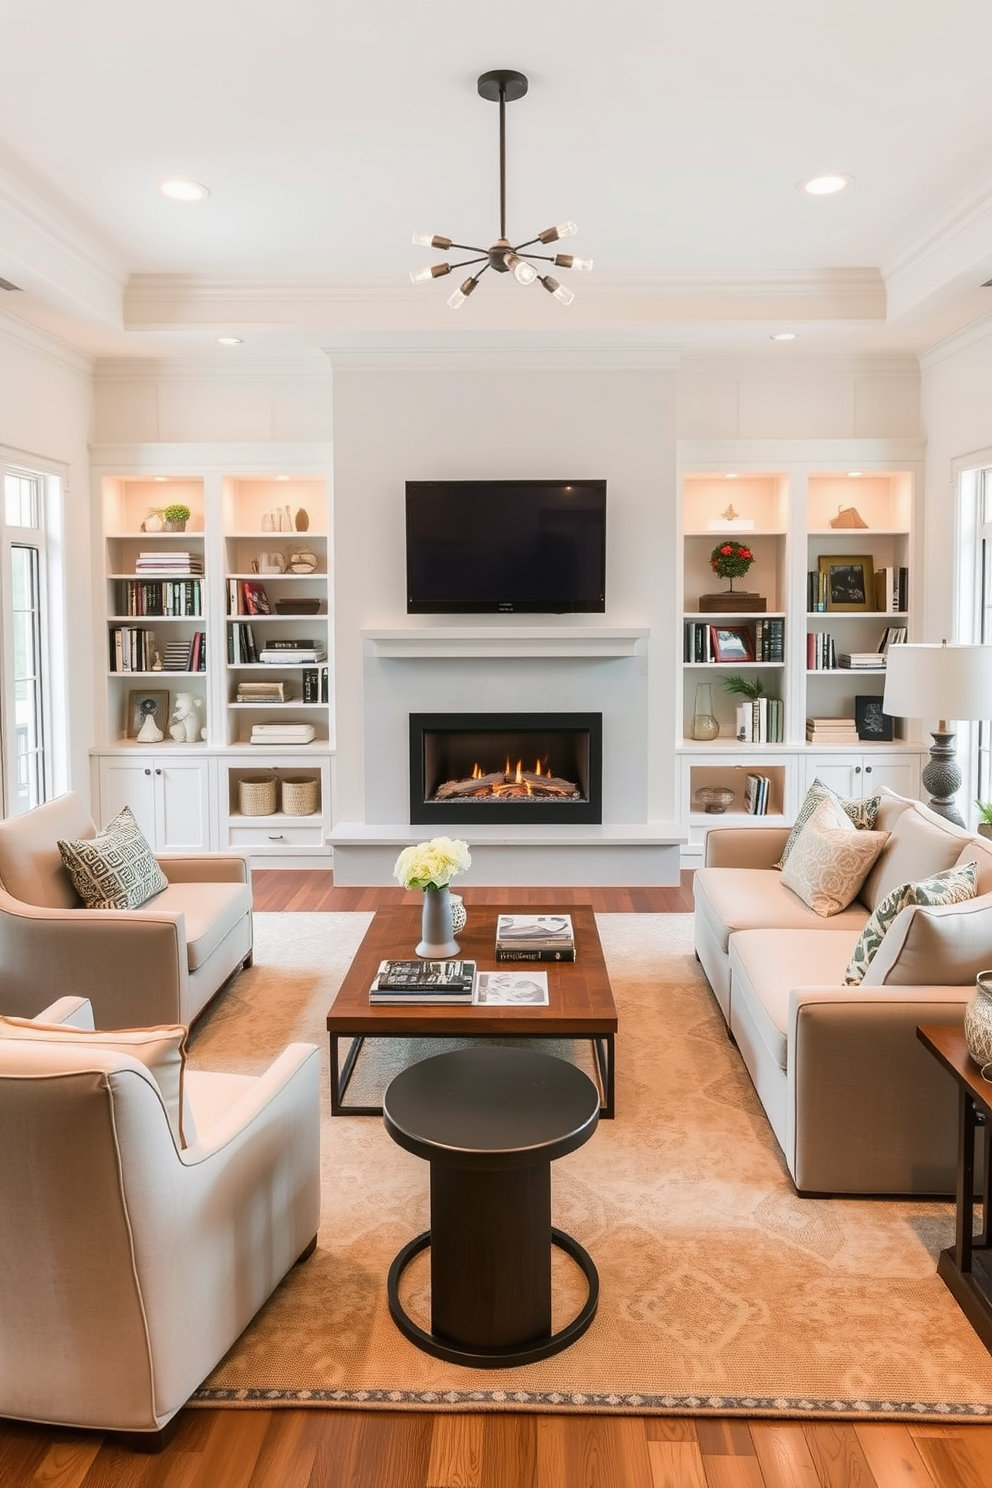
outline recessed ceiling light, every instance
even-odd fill
[[[848,478],[858,478],[862,475],[861,471],[856,470],[854,471],[847,472]]]
[[[217,338],[217,344],[225,346],[237,346],[243,344],[242,338],[231,336],[223,336]]]
[[[283,482],[288,481],[289,477],[284,474],[280,474],[275,477],[276,481]]]
[[[785,331],[787,332],[772,333],[770,337],[773,341],[786,342],[797,339],[797,333]]]
[[[205,200],[210,194],[209,189],[201,183],[192,180],[180,178],[170,178],[159,181],[158,186],[159,191],[171,200],[186,203],[195,203]]]
[[[798,183],[798,189],[809,195],[820,196],[835,194],[844,190],[853,181],[850,176],[837,173],[829,173],[808,178]]]
[[[730,480],[738,478],[736,472],[729,472],[725,474],[725,478]]]
[[[166,477],[161,475],[159,476],[155,476],[154,479],[157,482],[165,482],[169,479]]]

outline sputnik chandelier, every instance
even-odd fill
[[[486,72],[478,78],[478,92],[483,99],[499,103],[499,160],[500,226],[499,237],[489,249],[457,243],[445,236],[414,232],[412,241],[419,246],[435,248],[445,252],[455,249],[475,256],[454,263],[442,262],[410,273],[413,283],[425,283],[448,274],[454,269],[481,264],[449,297],[447,304],[457,310],[475,290],[483,273],[490,268],[499,273],[512,272],[519,284],[528,285],[538,282],[559,302],[568,305],[574,298],[574,293],[549,273],[542,274],[534,260],[573,270],[592,270],[592,259],[560,253],[555,255],[526,251],[536,244],[547,245],[577,232],[575,222],[568,221],[546,229],[530,239],[515,246],[506,237],[505,105],[524,96],[529,88],[526,76],[516,71],[499,69]]]

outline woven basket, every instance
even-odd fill
[[[283,777],[281,784],[282,810],[285,815],[304,816],[315,814],[318,810],[319,790],[319,781],[317,777],[299,776],[297,777]]]
[[[254,775],[242,777],[238,782],[239,808],[242,815],[251,816],[259,816],[273,814],[277,808],[277,778],[273,776]]]

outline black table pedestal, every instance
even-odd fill
[[[475,1049],[439,1056],[405,1071],[387,1091],[384,1109],[390,1135],[431,1163],[431,1228],[405,1245],[390,1267],[386,1292],[391,1316],[404,1335],[429,1354],[473,1367],[504,1367],[543,1359],[570,1345],[588,1329],[597,1310],[599,1287],[597,1268],[581,1244],[551,1225],[551,1159],[585,1142],[598,1121],[598,1092],[582,1071],[548,1056],[519,1050]],[[552,1333],[551,1244],[567,1252],[587,1277],[588,1297],[577,1315],[557,1333]],[[431,1247],[431,1329],[429,1333],[411,1320],[398,1298],[399,1279],[412,1258]],[[525,1145],[514,1145],[528,1116],[527,1097],[533,1097],[536,1130]],[[439,1111],[459,1134],[458,1146],[439,1141]],[[475,1097],[471,1114],[478,1122],[475,1148],[460,1099]],[[412,1132],[411,1113],[424,1117],[431,1134]],[[494,1141],[502,1126],[511,1143],[503,1150]],[[501,1123],[501,1099],[511,1107]],[[455,1092],[449,1111],[444,1102]]]

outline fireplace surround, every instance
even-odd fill
[[[418,713],[409,716],[410,824],[451,825],[470,830],[472,825],[602,823],[602,713],[501,713],[460,714]]]

